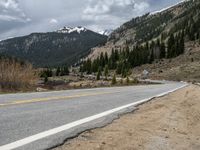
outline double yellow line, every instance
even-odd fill
[[[1,104],[0,102],[0,107],[7,106],[15,105],[26,104],[40,102],[52,101],[65,100],[76,98],[91,96],[95,96],[99,95],[110,94],[117,93],[115,92],[100,92],[96,93],[81,93],[77,95],[66,96],[50,97],[42,98],[38,98],[26,100],[19,100],[13,101],[9,103],[3,103]]]

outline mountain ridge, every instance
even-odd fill
[[[28,35],[19,37],[12,38],[5,40],[0,41],[0,54],[11,56],[25,60],[31,62],[35,66],[40,67],[51,66],[68,65],[72,65],[77,62],[81,58],[89,53],[91,48],[99,45],[103,45],[107,40],[107,36],[101,35],[97,33],[87,29],[83,27],[79,27],[69,28],[66,27],[56,31],[51,32],[37,33],[32,33]]]
[[[185,0],[187,1],[182,1],[175,5],[173,5],[169,8],[165,8],[164,11],[153,14],[147,13],[142,16],[134,18],[127,22],[123,24],[118,28],[112,32],[112,34],[108,37],[108,41],[105,45],[101,47],[97,47],[93,48],[93,49],[88,57],[88,58],[93,59],[98,58],[96,57],[100,56],[101,52],[105,53],[106,51],[110,56],[112,49],[117,49],[119,50],[125,48],[127,45],[131,48],[136,45],[151,41],[158,38],[162,38],[162,40],[166,40],[169,36],[171,33],[175,33],[183,29],[181,27],[179,30],[178,26],[185,25],[190,20],[192,15],[193,15],[195,19],[198,15],[192,12],[196,11],[193,9],[200,4],[197,0]]]

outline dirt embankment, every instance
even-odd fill
[[[161,98],[157,98],[154,100],[138,107],[138,110],[130,114],[128,114],[115,121],[111,124],[106,127],[86,132],[82,134],[78,137],[74,139],[67,142],[61,147],[56,148],[56,150],[170,150],[200,150],[200,86],[191,85],[190,86],[176,92],[168,95]]]

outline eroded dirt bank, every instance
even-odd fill
[[[74,139],[69,141],[62,146],[55,149],[56,150],[170,150],[200,150],[200,87],[195,85],[191,85],[176,92],[163,97],[155,99],[152,101],[138,107],[138,110],[130,114],[125,115],[111,124],[106,127],[86,132],[82,134],[78,137]]]

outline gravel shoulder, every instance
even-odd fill
[[[200,150],[200,87],[195,85],[190,85],[190,86],[160,98],[157,98],[143,105],[139,106],[137,110],[129,114],[123,116],[116,120],[111,124],[103,128],[96,129],[85,132],[78,136],[78,137],[68,141],[63,145],[54,150],[169,150],[167,149],[176,150]]]

